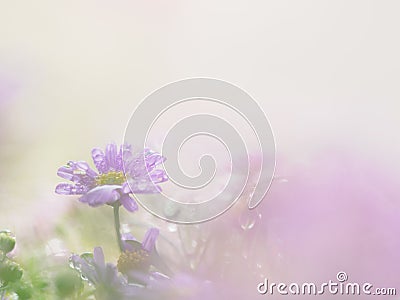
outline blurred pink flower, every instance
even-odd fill
[[[336,279],[336,274],[341,271],[347,272],[350,282],[369,282],[376,287],[397,287],[400,275],[397,265],[400,261],[400,207],[399,174],[389,166],[383,166],[371,161],[363,160],[357,155],[332,150],[311,156],[309,160],[296,164],[284,159],[278,160],[276,177],[266,198],[255,210],[249,211],[246,206],[247,201],[240,200],[231,210],[211,222],[179,229],[188,234],[191,251],[185,250],[186,259],[181,262],[190,265],[195,275],[213,282],[214,290],[219,292],[212,299],[228,298],[233,299],[255,299],[261,297],[257,292],[257,285],[266,278],[274,282],[293,283],[315,282],[316,284]],[[296,296],[297,299],[308,299],[307,296]],[[281,299],[276,294],[269,299]],[[325,300],[330,295],[323,295]]]

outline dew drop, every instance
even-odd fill
[[[88,281],[88,279],[85,275],[81,273],[81,276],[80,276],[82,280],[87,281]]]
[[[75,263],[71,258],[69,261],[69,266],[73,269],[80,271],[81,267],[81,264]]]
[[[173,203],[167,203],[164,207],[163,212],[164,210],[164,215],[167,217],[172,217],[176,215],[179,211],[179,209],[177,205]]]
[[[196,265],[194,261],[192,261],[194,260],[190,261],[190,267],[193,271],[196,267]]]
[[[240,214],[239,221],[240,225],[243,230],[248,230],[252,229],[255,225],[256,221],[256,218],[253,212],[245,210],[241,215]]]
[[[177,225],[173,223],[170,223],[168,226],[168,231],[171,232],[176,232],[177,230]]]

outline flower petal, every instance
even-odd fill
[[[110,204],[115,202],[120,198],[120,194],[118,190],[121,188],[119,185],[103,185],[105,186],[100,186],[93,189],[88,192],[81,197],[80,197],[79,201],[85,203],[89,204],[90,206],[95,207],[106,204]]]
[[[138,210],[138,206],[135,200],[131,198],[128,194],[122,194],[120,199],[120,203],[124,206],[124,208],[130,212],[134,212],[134,211]]]
[[[115,143],[111,143],[112,144],[108,144],[106,147],[105,155],[106,163],[109,169],[117,170],[117,159],[118,149],[116,144]]]
[[[95,262],[97,266],[101,269],[104,269],[105,267],[105,260],[103,251],[101,247],[95,247],[93,253],[94,262]]]
[[[159,230],[156,228],[150,228],[146,233],[142,243],[142,248],[147,251],[150,252],[154,250],[156,240],[159,234]]]
[[[129,182],[125,182],[122,186],[122,191],[125,195],[126,194],[132,193],[132,192],[128,183]]]
[[[108,167],[106,163],[105,156],[105,155],[102,149],[98,148],[93,148],[91,152],[93,161],[96,167],[100,173],[105,173],[108,171]]]
[[[160,169],[156,170],[155,170],[150,174],[150,178],[153,183],[160,183],[164,182],[168,180],[168,178],[165,171]]]
[[[146,165],[148,172],[150,172],[158,165],[165,161],[165,158],[158,153],[151,153],[150,155],[146,155],[145,159],[146,161]]]
[[[68,195],[80,195],[86,193],[88,189],[86,188],[88,187],[77,184],[63,183],[61,183],[56,186],[55,191],[57,194]]]
[[[123,233],[121,238],[123,246],[124,251],[131,251],[138,250],[142,248],[141,243],[139,243],[131,233]]]
[[[61,166],[57,171],[57,175],[62,178],[68,180],[72,181],[74,177],[73,171],[71,167],[67,166]]]
[[[95,178],[97,175],[97,173],[89,166],[87,162],[83,161],[79,161],[75,163],[74,167],[77,169],[85,172],[85,174],[92,178]]]
[[[124,159],[125,161],[130,159],[132,155],[131,145],[125,144],[124,144],[120,146],[120,149],[118,154],[116,158],[116,170],[121,171],[124,169],[123,163]]]
[[[93,171],[90,167],[86,162],[82,161],[74,162],[76,161],[71,161],[65,166],[63,166],[58,169],[57,174],[60,177],[74,182],[84,184],[89,186],[93,184],[97,174],[94,170]]]
[[[75,254],[70,257],[70,260],[74,268],[80,272],[93,284],[97,283],[99,279],[99,277],[93,265],[93,259],[89,259],[89,258],[84,256],[84,254],[80,256]]]

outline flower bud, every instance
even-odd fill
[[[16,241],[15,242],[15,237],[8,231],[0,231],[0,251],[6,254],[12,251],[15,247]]]

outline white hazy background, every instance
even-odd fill
[[[90,148],[103,145],[110,141],[121,142],[124,130],[132,111],[145,96],[165,84],[184,78],[201,76],[222,79],[237,85],[250,93],[266,112],[275,134],[279,159],[301,163],[312,160],[313,154],[329,149],[331,154],[338,148],[377,165],[388,165],[391,172],[400,168],[400,142],[398,130],[400,126],[400,34],[400,2],[396,1],[204,1],[2,1],[0,5],[0,227],[7,227],[21,235],[39,226],[50,226],[71,202],[54,194],[57,167],[69,160],[90,159]]]

